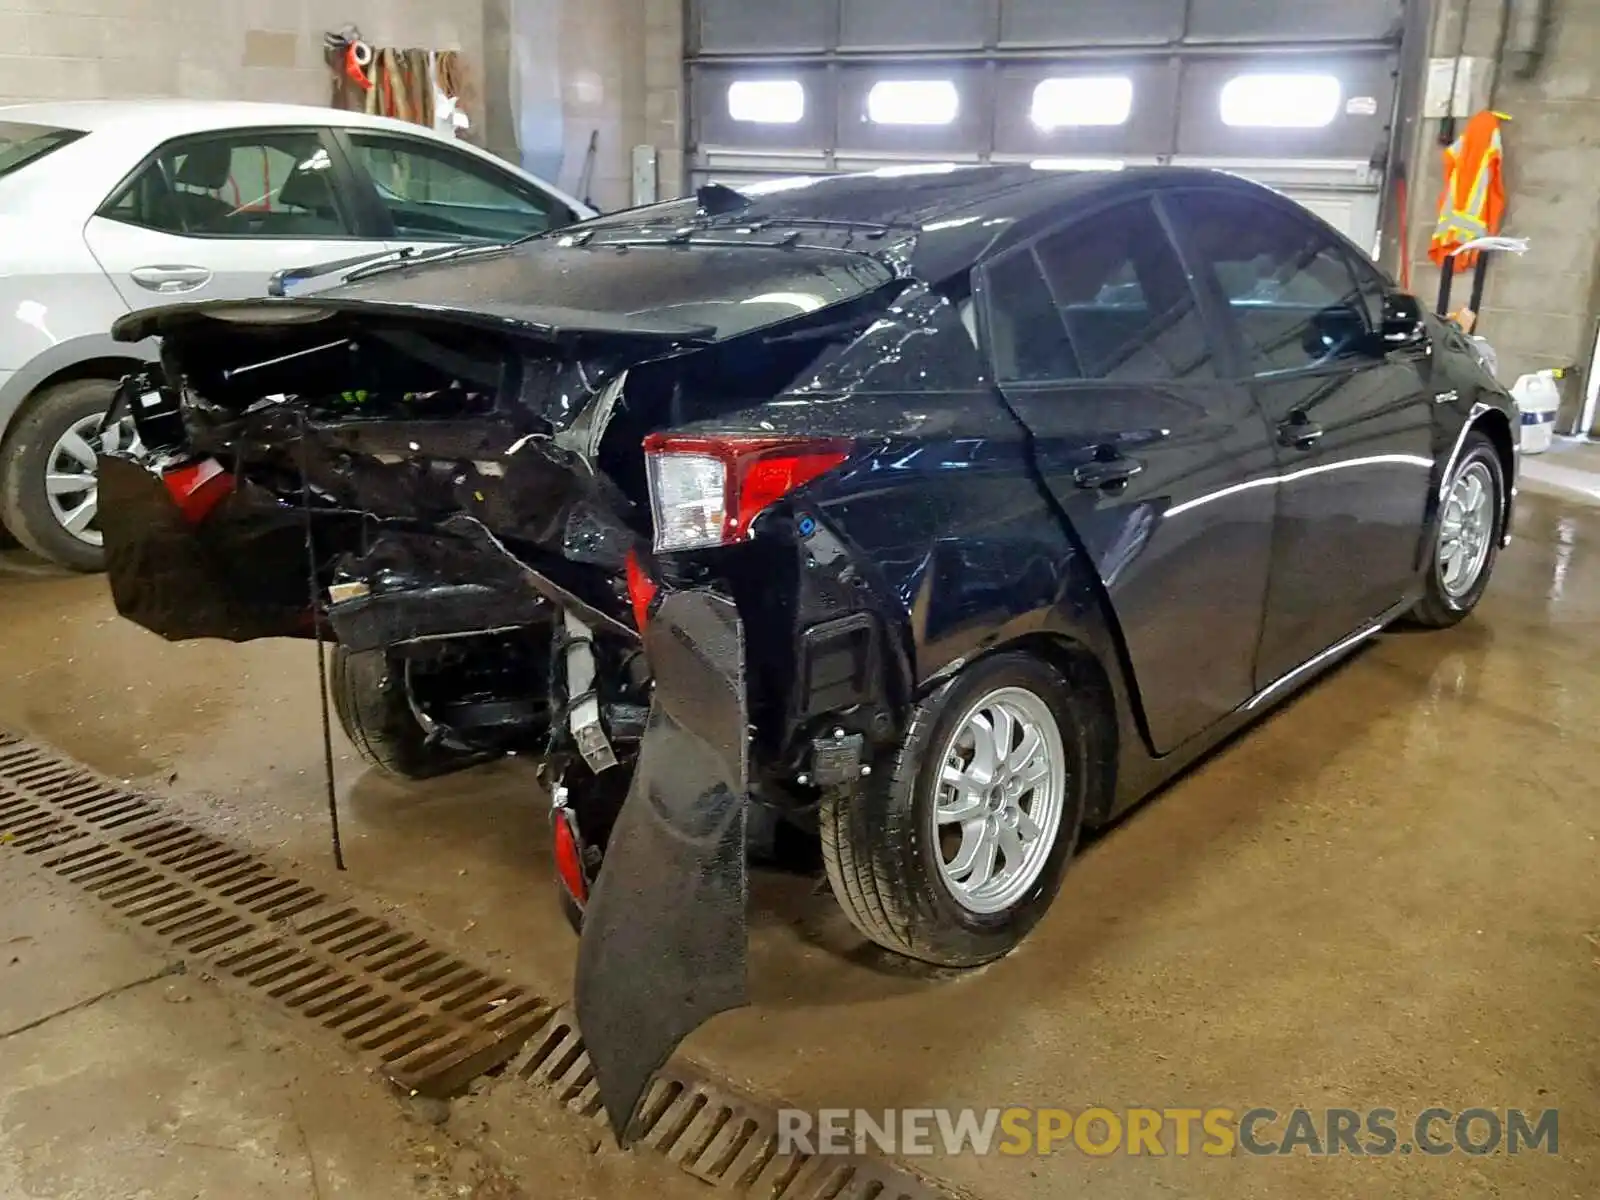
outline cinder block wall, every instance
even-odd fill
[[[510,159],[519,158],[519,103],[559,109],[561,128],[549,134],[537,169],[577,188],[591,131],[600,135],[590,194],[605,209],[623,207],[631,197],[631,149],[642,143],[658,147],[661,196],[677,195],[682,181],[682,0],[540,0],[519,18],[508,0],[0,0],[0,104],[29,100],[164,97],[326,104],[330,88],[322,56],[322,34],[354,22],[374,44],[462,50],[470,62],[483,98],[483,144]],[[515,78],[531,62],[533,78]]]
[[[480,71],[483,58],[482,0],[333,0],[322,4],[299,0],[0,0],[0,104],[26,100],[161,97],[262,100],[323,105],[328,100],[329,83],[321,52],[323,33],[354,22],[374,44],[462,50]]]
[[[1543,63],[1532,80],[1516,79],[1509,64],[1503,65],[1493,107],[1514,117],[1504,130],[1508,208],[1504,234],[1530,238],[1533,247],[1525,257],[1498,254],[1490,266],[1479,330],[1496,346],[1507,381],[1529,370],[1572,364],[1586,365],[1593,346],[1600,276],[1600,0],[1554,0],[1554,19]],[[1429,121],[1410,177],[1414,181],[1410,243],[1414,288],[1430,305],[1437,296],[1438,275],[1426,258],[1441,185],[1441,150],[1437,143],[1438,122]],[[1435,56],[1453,56],[1465,25],[1467,55],[1493,56],[1499,32],[1501,0],[1441,0],[1432,41]],[[1464,303],[1470,296],[1471,274],[1455,279],[1453,303]]]

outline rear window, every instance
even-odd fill
[[[583,313],[653,316],[681,324],[710,326],[719,339],[734,337],[865,297],[895,282],[894,272],[874,258],[857,252],[799,246],[788,248],[756,244],[615,245],[598,241],[586,247],[562,245],[547,239],[451,262],[427,263],[354,281],[318,296],[494,311],[499,306],[573,309]]]
[[[25,166],[84,136],[82,131],[29,123],[0,121],[0,178],[13,174]]]

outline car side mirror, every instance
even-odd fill
[[[1361,311],[1351,305],[1334,305],[1323,308],[1315,314],[1307,326],[1302,347],[1313,362],[1343,357],[1355,353],[1366,353],[1365,345],[1371,340],[1368,320]]]
[[[1408,294],[1396,292],[1385,296],[1382,310],[1381,337],[1384,349],[1393,349],[1418,344],[1426,338],[1422,307],[1416,298]]]

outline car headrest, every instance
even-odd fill
[[[220,140],[200,143],[188,151],[176,173],[175,183],[208,190],[217,190],[227,185],[232,170],[232,146]]]
[[[278,203],[285,207],[316,211],[331,208],[333,204],[331,192],[327,178],[327,170],[296,168],[287,178],[277,197]]]

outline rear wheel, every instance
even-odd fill
[[[97,455],[100,451],[138,450],[137,436],[130,419],[105,427],[103,419],[118,386],[105,380],[80,380],[55,386],[37,394],[11,430],[0,466],[0,521],[22,545],[41,557],[78,571],[102,570],[104,559],[98,512]]]
[[[819,813],[824,861],[831,886],[850,920],[864,936],[900,954],[941,965],[967,968],[1010,952],[1050,906],[1079,835],[1088,795],[1092,742],[1098,724],[1092,701],[1072,693],[1056,670],[1029,654],[1006,653],[981,661],[920,703],[892,764],[854,790],[836,790],[825,796]]]
[[[1456,624],[1475,608],[1488,586],[1502,540],[1506,508],[1504,474],[1498,452],[1487,436],[1475,431],[1468,434],[1450,478],[1446,482],[1435,535],[1424,599],[1408,614],[1413,621],[1429,628],[1444,628]]]
[[[451,747],[432,737],[408,697],[404,659],[381,650],[353,652],[337,645],[333,650],[329,684],[333,707],[341,726],[360,756],[370,765],[392,775],[408,779],[423,779],[458,770],[482,760],[483,755]]]

